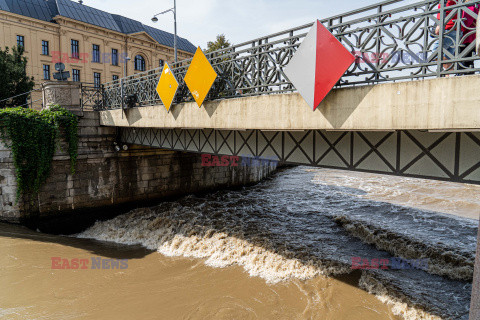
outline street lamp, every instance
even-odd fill
[[[170,12],[172,12],[174,16],[174,59],[176,63],[178,61],[177,56],[177,31],[176,12],[176,0],[174,0],[174,7],[172,8],[159,13],[153,16],[152,21],[153,23],[158,22],[158,20],[157,16]]]

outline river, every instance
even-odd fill
[[[336,319],[468,319],[468,314],[480,208],[480,186],[303,167],[295,167],[281,170],[270,178],[254,186],[200,195],[191,195],[151,207],[139,208],[107,221],[100,221],[79,234],[67,236],[50,235],[13,225],[0,224],[0,318],[11,319]],[[416,269],[382,269],[377,267],[352,271],[352,258],[390,260],[401,257],[429,262]],[[54,257],[61,259],[89,259],[88,269],[52,269]],[[94,259],[126,259],[125,267],[92,269]]]

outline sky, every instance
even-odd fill
[[[336,1],[328,0],[247,0],[177,0],[177,23],[178,35],[188,39],[195,45],[205,48],[208,41],[214,41],[217,35],[223,33],[232,44],[236,44],[312,22],[316,19],[321,19],[380,2],[372,0],[340,0]],[[159,21],[155,23],[151,22],[152,15],[173,7],[173,0],[84,0],[84,4],[108,12],[122,15],[139,21],[145,24],[173,33],[173,13],[168,13],[159,17]]]

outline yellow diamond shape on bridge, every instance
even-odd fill
[[[167,63],[165,63],[164,67],[161,74],[156,90],[162,102],[168,111],[169,111],[179,85],[173,72]]]
[[[187,72],[185,76],[184,80],[187,86],[191,92],[198,106],[201,107],[217,76],[217,74],[200,48],[198,47]]]

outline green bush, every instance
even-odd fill
[[[53,157],[59,143],[58,139],[62,132],[68,145],[68,153],[70,157],[71,169],[72,174],[74,173],[77,159],[78,145],[78,118],[74,114],[59,106],[55,106],[41,111],[22,108],[9,108],[0,110],[0,139],[7,147],[11,149],[16,170],[17,192],[17,201],[22,194],[36,194],[48,177],[50,173]]]

